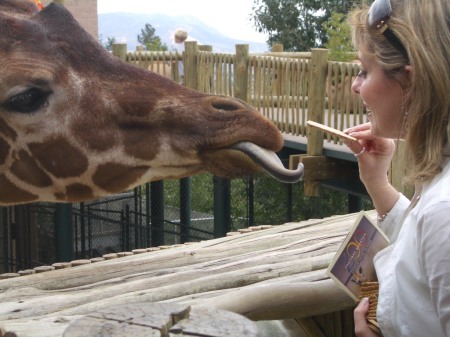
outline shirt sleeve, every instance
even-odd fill
[[[401,193],[399,193],[399,198],[393,208],[389,211],[382,224],[381,223],[381,228],[390,239],[396,227],[401,225],[400,222],[403,215],[410,203],[410,200]]]
[[[450,201],[442,201],[426,209],[418,221],[417,235],[417,246],[419,259],[419,263],[427,280],[430,291],[431,301],[438,315],[442,330],[446,336],[450,336],[450,219],[449,215],[450,205]]]

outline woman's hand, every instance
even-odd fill
[[[395,151],[395,144],[393,140],[389,139],[376,137],[372,135],[370,128],[370,123],[365,123],[345,130],[344,132],[354,137],[358,141],[351,141],[345,140],[344,142],[356,156],[358,161],[360,178],[367,190],[379,215],[385,214],[390,211],[398,199],[399,195],[398,191],[390,184],[387,173],[389,169],[392,158]]]
[[[387,179],[387,174],[395,149],[395,143],[390,139],[380,138],[373,136],[370,130],[370,123],[365,123],[346,130],[344,132],[358,139],[358,141],[345,141],[345,144],[356,154],[361,153],[364,147],[365,151],[357,157],[360,171],[360,178],[365,185],[374,183],[379,184],[382,181]]]
[[[369,302],[367,298],[363,298],[354,311],[355,333],[357,337],[379,337],[378,334],[371,330],[367,323],[366,318],[369,308]]]

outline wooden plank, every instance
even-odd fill
[[[64,333],[64,337],[82,337],[86,336],[95,337],[107,336],[112,337],[145,337],[195,336],[210,337],[223,337],[236,336],[257,337],[257,331],[256,324],[242,316],[222,310],[182,305],[174,303],[136,303],[128,305],[107,308],[87,315],[71,323]]]

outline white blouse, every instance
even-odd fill
[[[380,286],[380,291],[377,312],[377,319],[384,337],[436,337],[445,336],[450,337],[450,164],[448,160],[442,172],[431,181],[423,186],[418,202],[405,218],[403,225],[399,224],[410,202],[405,196],[401,195],[394,207],[385,218],[382,228],[390,238],[398,225],[402,226],[396,240],[394,237],[390,245],[375,256],[374,261]]]

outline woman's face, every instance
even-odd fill
[[[402,128],[405,116],[402,107],[404,94],[402,88],[398,82],[386,75],[380,65],[365,57],[360,53],[359,58],[361,62],[361,70],[352,84],[352,90],[361,96],[368,113],[368,117],[371,123],[371,131],[374,136],[396,139],[403,137]]]

